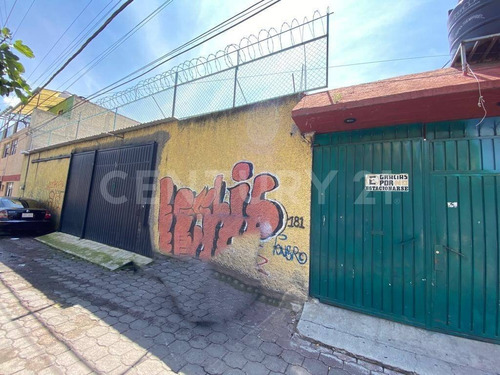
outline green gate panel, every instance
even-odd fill
[[[313,151],[313,171],[311,225],[310,295],[324,302],[409,324],[492,342],[500,342],[500,118],[488,118],[478,127],[479,119],[427,124],[419,124],[317,135]],[[372,173],[408,173],[410,192],[366,192],[363,177]]]
[[[422,129],[421,124],[387,129],[335,134],[318,137],[316,141],[324,144],[314,149],[314,181],[312,189],[312,223],[311,294],[321,300],[399,320],[424,325],[426,317],[426,258],[424,248],[424,223],[421,208],[424,204],[423,191],[423,164]],[[408,173],[410,180],[410,192],[366,192],[364,185],[364,176],[371,173]]]
[[[480,128],[476,127],[477,122],[473,121],[434,124],[429,127],[434,130],[430,142],[430,195],[431,241],[434,260],[432,298],[432,328],[454,332],[467,336],[499,341],[500,302],[499,295],[500,260],[499,255],[499,234],[500,224],[498,216],[500,211],[500,139],[497,135],[499,119],[488,119],[487,123]]]

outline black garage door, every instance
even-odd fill
[[[147,256],[152,256],[152,251],[148,227],[149,205],[144,201],[151,193],[146,190],[142,192],[142,187],[150,182],[154,159],[155,143],[73,154],[72,158],[61,220],[61,231],[70,234],[130,251]]]

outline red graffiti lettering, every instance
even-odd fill
[[[231,244],[234,238],[247,233],[260,234],[261,240],[266,240],[277,235],[283,229],[285,213],[284,209],[279,203],[266,198],[266,194],[278,188],[279,184],[277,178],[267,173],[257,175],[253,180],[252,184],[245,182],[253,176],[253,164],[249,162],[239,162],[233,167],[232,178],[237,184],[227,189],[223,175],[217,175],[212,188],[205,187],[202,191],[197,194],[189,188],[177,188],[170,177],[163,178],[160,182],[159,237],[160,250],[167,253],[196,256],[202,258],[209,258],[218,254]],[[228,197],[226,202],[226,192]]]

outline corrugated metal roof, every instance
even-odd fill
[[[49,109],[67,99],[72,95],[66,92],[62,92],[47,89],[35,90],[32,97],[26,105],[21,103],[12,109],[4,111],[4,113],[21,114],[26,115],[31,114],[34,109],[37,108],[43,111],[48,111]]]

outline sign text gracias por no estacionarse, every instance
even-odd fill
[[[365,191],[401,192],[409,192],[409,174],[366,174],[365,177]]]

